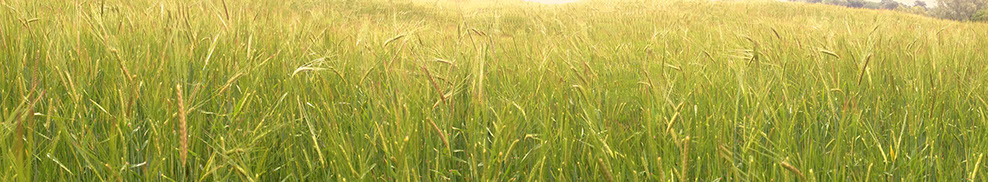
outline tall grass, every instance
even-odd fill
[[[937,20],[909,14],[779,2],[677,1],[588,1],[557,5],[542,5],[517,1],[299,0],[88,1],[0,0],[0,161],[0,181],[708,181],[986,181],[984,155],[988,148],[988,86],[988,25]]]

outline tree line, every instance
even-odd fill
[[[877,9],[881,9],[901,11],[917,14],[947,19],[962,21],[977,21],[988,22],[988,0],[937,0],[936,5],[930,5],[923,1],[917,0],[911,4],[901,3],[891,0],[882,0],[877,2],[862,0],[790,0],[800,2],[828,4],[856,8]]]

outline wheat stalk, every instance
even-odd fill
[[[181,85],[176,85],[177,96],[178,100],[179,112],[178,111],[179,121],[179,129],[180,139],[179,137],[180,143],[180,160],[183,166],[186,164],[188,148],[187,127],[186,112]]]
[[[863,77],[866,72],[868,64],[869,64],[871,59],[873,55],[871,54],[870,54],[866,56],[865,61],[860,72],[859,77],[857,81],[857,84],[860,85]]]
[[[609,168],[605,164],[603,160],[604,159],[598,158],[597,162],[600,167],[601,167],[600,169],[605,175],[605,181],[609,182],[613,182],[614,181],[614,177]]]
[[[688,168],[689,150],[690,137],[686,136],[682,143],[682,151],[681,164],[681,168],[680,181],[687,181],[688,177],[687,178],[688,171],[687,173]]]
[[[838,59],[840,59],[840,56],[834,52],[827,50],[825,50],[821,49],[820,51],[821,53],[829,55],[834,57]]]
[[[786,162],[782,161],[784,162],[780,162],[780,165],[784,167],[784,168],[798,176],[800,179],[805,180],[805,177],[803,173],[795,167]]]
[[[427,118],[430,123],[438,134],[445,145],[447,149],[447,151],[451,151],[451,149],[449,145],[449,143],[445,135],[441,129],[438,126],[431,118]]]

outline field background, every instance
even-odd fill
[[[0,0],[0,181],[620,181],[986,181],[988,141],[988,52],[988,24],[946,21],[902,13],[772,1],[739,2],[683,1],[588,1],[554,6],[514,1],[303,0],[75,1],[49,0]]]

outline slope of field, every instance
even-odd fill
[[[771,1],[755,2],[664,1],[584,1],[558,5],[546,5],[516,1],[476,2],[381,0],[288,0],[102,1],[0,0],[0,181],[535,181],[870,181],[987,181],[988,120],[988,25],[937,20],[903,13]]]

